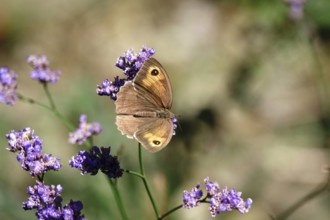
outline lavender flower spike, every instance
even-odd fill
[[[120,167],[119,161],[116,156],[112,156],[110,153],[110,147],[106,148],[103,147],[99,148],[94,145],[90,151],[80,151],[78,155],[74,156],[69,162],[71,166],[80,170],[83,175],[88,173],[92,175],[96,175],[100,169],[104,173],[110,178],[117,178],[122,176],[123,171]]]
[[[36,185],[28,187],[27,192],[30,196],[26,202],[23,202],[23,206],[22,206],[24,210],[29,210],[36,209],[36,215],[38,219],[64,220],[68,219],[75,220],[85,220],[85,216],[80,214],[83,207],[82,203],[79,201],[75,202],[71,200],[69,204],[65,205],[62,209],[62,198],[61,193],[63,189],[61,185],[56,185],[58,186],[53,185],[49,186],[40,181],[36,181]]]
[[[192,190],[190,192],[186,191],[183,192],[183,208],[187,208],[188,209],[193,208],[200,205],[200,200],[203,195],[203,191],[199,189],[201,185],[202,184],[197,184],[196,187],[192,188]]]
[[[80,118],[80,122],[79,127],[76,131],[72,132],[69,133],[69,142],[72,144],[77,144],[81,145],[89,138],[93,135],[97,135],[98,134],[102,131],[102,127],[100,123],[97,122],[87,123],[87,116],[85,115],[81,115]]]
[[[206,177],[204,180],[208,194],[208,196],[210,204],[209,210],[211,214],[212,217],[214,217],[222,212],[227,211],[231,211],[235,209],[239,211],[242,214],[247,213],[251,207],[252,201],[252,199],[248,198],[245,202],[241,197],[242,192],[238,192],[233,189],[232,189],[228,191],[226,186],[221,191],[217,182],[213,182],[209,181],[209,177]]]
[[[13,130],[6,134],[6,138],[8,139],[8,145],[9,145],[6,149],[12,152],[17,152],[17,159],[21,164],[23,170],[29,171],[30,175],[37,176],[41,175],[50,170],[54,170],[56,171],[60,169],[61,165],[58,158],[54,157],[50,154],[42,154],[42,140],[38,136],[34,135],[34,131],[30,128],[25,128],[16,132]]]
[[[54,70],[50,69],[49,64],[49,63],[46,56],[44,55],[32,55],[28,56],[27,61],[29,63],[33,69],[30,74],[31,78],[34,79],[41,81],[39,82],[48,83],[56,83],[59,79],[61,72],[60,70]]]
[[[17,76],[15,72],[7,67],[0,67],[0,102],[3,102],[8,105],[14,105],[15,101],[17,100],[17,96],[16,91],[18,85],[17,82]]]
[[[117,94],[121,86],[123,86],[125,82],[133,80],[136,75],[140,69],[145,60],[155,54],[155,50],[152,48],[148,48],[144,45],[138,53],[134,53],[132,49],[127,50],[124,55],[119,57],[115,65],[122,70],[125,76],[123,79],[118,76],[117,75],[113,81],[107,79],[103,81],[101,85],[97,85],[96,91],[98,95],[103,96],[110,96],[112,100],[117,100]]]
[[[207,196],[202,200],[200,200],[203,194],[202,190],[200,190],[200,184],[193,188],[191,192],[184,191],[183,198],[184,208],[192,208],[198,206],[202,202],[206,202],[211,204],[208,209],[210,212],[212,217],[214,217],[222,212],[228,211],[237,210],[242,214],[247,213],[251,207],[252,203],[252,199],[248,198],[245,202],[241,197],[242,192],[238,192],[234,189],[229,190],[225,186],[222,190],[218,183],[210,181],[208,176],[204,180],[206,188]]]

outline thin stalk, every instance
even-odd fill
[[[136,176],[142,179],[145,177],[143,176],[138,172],[129,170],[128,170],[124,170],[126,173]]]
[[[68,129],[74,130],[74,126],[65,119],[57,110],[50,107],[46,105],[31,98],[26,97],[22,96],[24,95],[18,94],[18,98],[23,101],[27,102],[31,104],[35,104],[50,111],[66,125]]]
[[[183,206],[182,204],[179,205],[173,208],[159,217],[159,220],[161,220],[168,216],[172,213],[176,211],[177,210],[181,209]]]
[[[75,129],[74,125],[73,125],[69,122],[55,109],[33,99],[28,97],[26,97],[20,94],[18,94],[18,98],[22,101],[28,102],[28,103],[37,105],[43,108],[48,110],[53,113],[56,117],[62,121],[69,130],[73,130]]]
[[[142,147],[140,143],[138,145],[139,160],[140,172],[142,177],[141,177],[146,190],[153,207],[155,214],[158,220],[160,217],[159,210],[157,206],[154,198],[152,194],[151,189],[146,177],[144,170],[142,154]]]
[[[31,104],[35,104],[50,111],[52,111],[51,107],[50,107],[46,105],[31,98],[27,97],[24,96],[18,93],[17,93],[19,100],[27,102]]]
[[[159,220],[161,220],[168,216],[172,213],[181,208],[183,208],[183,204],[181,204],[173,208],[159,217]],[[205,200],[209,197],[208,196],[207,194],[203,199],[199,200],[200,203],[209,203],[209,201]]]
[[[122,200],[117,186],[117,182],[112,180],[109,177],[108,180],[111,187],[111,189],[115,198],[116,203],[119,210],[121,216],[123,220],[128,220],[128,217],[124,206]]]
[[[28,103],[37,105],[53,113],[68,129],[68,130],[73,131],[76,129],[74,125],[69,122],[63,115],[58,112],[53,101],[52,100],[50,94],[49,95],[50,103],[54,106],[52,107],[28,97],[26,97],[18,93],[18,98],[22,101],[28,102]],[[92,146],[93,146],[93,140],[90,138],[83,144],[88,148]],[[47,91],[49,90],[44,90]]]
[[[324,183],[323,183],[317,187],[309,193],[295,203],[285,210],[279,214],[274,217],[273,218],[273,219],[280,220],[284,220],[286,219],[298,209],[304,205],[304,204],[313,199],[322,193],[330,189],[330,176],[329,174],[327,181]]]
[[[51,108],[55,110],[56,112],[56,107],[53,99],[50,93],[48,88],[48,84],[46,83],[42,83],[43,87],[43,88],[50,103]]]
[[[87,147],[94,146],[94,144],[92,143],[94,143],[93,138],[94,137],[89,137],[91,138],[88,138],[87,142],[84,144],[89,146]]]

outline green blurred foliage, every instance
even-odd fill
[[[118,57],[126,50],[133,47],[137,52],[143,43],[156,49],[156,57],[166,69],[171,79],[174,93],[173,112],[178,115],[180,125],[175,136],[167,148],[156,154],[144,153],[146,171],[162,213],[181,203],[183,189],[189,190],[208,176],[213,180],[243,192],[243,198],[251,197],[255,202],[249,214],[243,215],[236,213],[222,213],[218,219],[269,219],[269,215],[279,213],[312,190],[325,179],[327,174],[321,168],[329,164],[330,100],[329,52],[330,46],[330,0],[305,0],[304,18],[296,21],[289,20],[289,4],[279,0],[190,0],[176,1],[172,0],[114,1],[73,0],[39,1],[0,0],[0,65],[7,65],[19,75],[19,92],[43,102],[48,102],[39,83],[28,78],[30,69],[25,60],[29,54],[46,54],[53,69],[61,69],[63,73],[59,82],[49,86],[60,112],[72,122],[78,124],[79,114],[86,113],[89,121],[100,121],[105,129],[94,141],[97,146],[111,146],[113,154],[121,150],[119,158],[124,169],[138,170],[137,143],[122,136],[115,126],[114,103],[107,98],[96,96],[95,91],[96,85],[106,78],[111,79],[121,72],[114,65]],[[21,210],[21,203],[26,200],[26,187],[34,182],[19,166],[14,155],[5,150],[7,145],[4,135],[10,130],[32,127],[37,135],[44,140],[44,151],[59,157],[64,165],[60,172],[46,174],[46,182],[50,184],[61,184],[64,188],[63,195],[65,203],[71,199],[84,201],[84,213],[88,219],[121,219],[105,176],[83,176],[69,167],[68,160],[82,148],[68,144],[68,130],[50,113],[39,107],[18,101],[12,108],[1,103],[0,144],[2,148],[0,155],[0,219],[35,219],[33,212]],[[131,219],[156,219],[140,179],[125,174],[119,181],[119,188]],[[329,219],[329,193],[320,196],[301,207],[290,219]],[[191,210],[179,210],[167,219],[211,219],[206,204]]]

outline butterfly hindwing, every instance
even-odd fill
[[[156,120],[147,122],[143,124],[142,125],[140,129],[135,133],[134,137],[148,150],[153,153],[158,151],[165,147],[170,141],[173,135],[173,123],[171,119],[162,119],[156,118]]]
[[[122,133],[122,134],[127,136],[129,138],[134,138],[134,135],[139,129],[146,121],[146,119],[144,118],[138,118],[131,115],[117,115],[116,118],[116,124],[118,128]],[[151,121],[150,119],[152,118],[149,118],[150,122]]]
[[[116,119],[116,123],[119,130],[129,138],[134,138],[144,146],[148,150],[151,152],[156,152],[160,150],[168,144],[172,137],[173,133],[173,123],[171,119],[149,118],[140,118],[129,115],[117,115]]]

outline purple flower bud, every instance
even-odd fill
[[[60,70],[53,70],[49,68],[49,63],[46,56],[44,55],[32,55],[28,56],[27,61],[31,66],[33,69],[30,74],[31,78],[34,79],[41,81],[39,82],[48,83],[56,83],[59,79],[61,72]]]
[[[183,208],[185,208],[189,209],[197,206],[200,205],[200,201],[199,201],[203,194],[202,190],[199,189],[201,185],[199,184],[197,184],[196,187],[192,188],[192,190],[190,192],[186,191],[183,192]]]
[[[110,147],[106,148],[103,147],[99,148],[94,145],[90,151],[80,151],[78,155],[74,156],[69,162],[70,166],[80,170],[82,175],[88,173],[92,175],[96,175],[100,169],[104,173],[110,178],[117,178],[122,176],[123,171],[120,167],[119,161],[116,156],[112,156],[110,153]]]
[[[63,189],[60,185],[54,186],[56,185],[46,185],[42,182],[36,180],[36,185],[28,187],[27,192],[30,195],[26,202],[23,202],[23,209],[27,210],[36,209],[36,214],[38,217],[38,219],[54,219],[62,220],[66,219],[79,220],[83,220],[85,219],[84,215],[81,215],[81,211],[84,207],[80,201],[74,201],[70,200],[70,203],[65,205],[62,209],[62,198],[61,193]]]
[[[205,177],[204,181],[206,188],[207,196],[203,200],[203,202],[207,202],[211,204],[208,209],[210,212],[212,217],[214,217],[222,212],[229,211],[236,209],[242,214],[247,213],[251,207],[252,203],[252,199],[248,198],[245,202],[241,197],[242,192],[238,192],[234,189],[228,190],[225,186],[221,191],[219,184],[216,182],[209,181],[209,177]],[[202,190],[200,190],[200,183],[194,188],[193,188],[191,192],[184,191],[183,198],[184,208],[192,208],[197,206],[200,204],[202,195],[203,195]]]
[[[41,175],[50,170],[59,170],[61,167],[61,165],[58,158],[53,157],[49,154],[42,154],[42,140],[38,136],[34,135],[34,131],[29,128],[26,128],[17,132],[13,130],[6,134],[6,138],[8,139],[8,145],[9,145],[6,149],[12,152],[17,152],[17,159],[21,164],[23,170],[29,171],[30,175],[35,176]]]
[[[94,135],[95,135],[99,134],[102,130],[102,128],[101,124],[97,122],[87,123],[87,116],[85,115],[81,115],[80,118],[80,122],[79,127],[76,131],[72,132],[69,133],[69,142],[72,144],[77,144],[81,145],[89,138]]]
[[[0,102],[2,102],[8,105],[14,105],[17,98],[16,90],[18,86],[17,81],[17,76],[15,72],[7,67],[0,67]]]
[[[132,81],[142,66],[145,60],[147,59],[155,53],[155,50],[152,48],[148,48],[145,46],[143,46],[139,53],[134,53],[132,49],[127,50],[124,54],[124,56],[119,57],[115,65],[123,71],[125,78],[119,78],[119,76],[115,77],[114,81],[110,81],[107,79],[102,82],[101,85],[97,85],[96,91],[98,95],[103,96],[110,96],[111,99],[116,100],[117,98],[117,94],[119,91],[120,87],[124,85],[126,81]]]
[[[206,190],[208,194],[213,195],[219,192],[220,188],[217,182],[215,182],[209,181],[209,177],[206,177],[204,180],[206,186]]]

